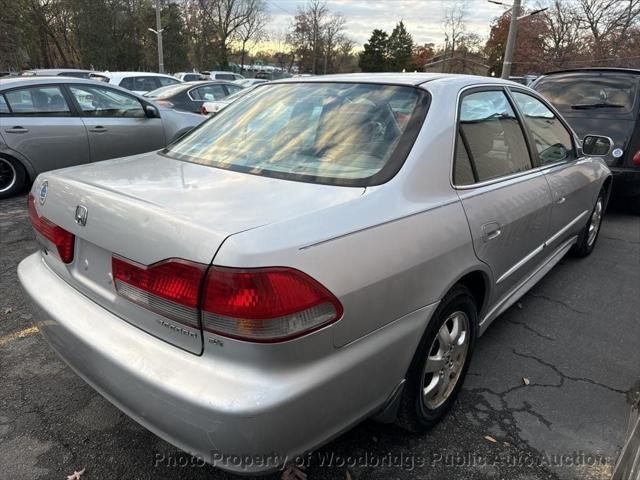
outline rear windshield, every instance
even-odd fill
[[[550,77],[542,79],[534,88],[543,95],[560,110],[576,112],[583,110],[587,111],[600,110],[609,112],[628,113],[634,109],[638,83],[635,78],[618,76],[584,77],[569,76],[571,77]]]
[[[170,157],[225,169],[266,176],[316,183],[357,186],[364,186],[382,183],[392,177],[401,166],[412,146],[426,113],[427,105],[426,92],[412,87],[366,84],[338,83],[292,83],[261,86],[224,110],[179,142],[168,147],[164,153]]]

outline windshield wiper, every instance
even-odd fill
[[[572,105],[571,108],[574,109],[586,109],[609,108],[625,108],[625,106],[623,105],[604,102],[600,103],[588,104],[582,104]]]

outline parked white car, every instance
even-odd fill
[[[247,78],[245,79],[235,81],[235,83],[243,87],[250,87],[258,84],[265,83],[269,80],[258,78]]]
[[[245,77],[239,74],[227,71],[210,71],[206,72],[201,72],[205,75],[212,80],[223,80],[232,81],[243,80]]]
[[[150,72],[101,72],[90,75],[91,79],[101,81],[122,87],[141,95],[158,88],[174,84],[181,83],[181,80],[169,75]]]
[[[208,76],[198,72],[193,71],[191,72],[179,72],[174,74],[175,78],[176,78],[182,82],[190,82],[206,80],[208,79]]]

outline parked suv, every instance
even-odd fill
[[[640,208],[640,97],[639,93],[640,77],[640,70],[612,68],[590,68],[586,69],[568,70],[549,73],[538,79],[531,87],[545,96],[563,115],[580,137],[596,132],[611,137],[614,147],[605,160],[614,174],[613,196],[631,198],[636,207]]]

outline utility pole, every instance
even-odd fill
[[[521,0],[515,0],[511,9],[511,16],[510,25],[505,52],[501,76],[504,79],[508,79],[511,73],[512,62],[515,45],[517,34],[517,27],[518,17],[520,12]]]
[[[163,30],[161,26],[161,0],[156,0],[156,30],[149,28],[149,30],[155,33],[157,37],[158,62],[159,66],[159,73],[164,73],[163,45],[162,40],[162,34]]]

